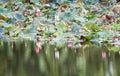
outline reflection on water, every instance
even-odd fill
[[[34,41],[0,41],[0,76],[120,76],[120,72],[119,70],[120,66],[119,53],[109,52],[108,53],[107,48],[103,47],[98,47],[92,46],[86,47],[88,46],[81,46],[81,48],[68,48],[67,45],[61,48],[62,47],[56,47],[56,45],[51,45],[47,42],[39,47],[38,47]],[[36,49],[40,51],[36,53]]]

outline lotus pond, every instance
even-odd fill
[[[84,0],[82,3],[80,0],[71,2],[66,0],[62,2],[54,3],[42,3],[36,2],[39,0],[29,0],[34,3],[24,3],[14,0],[16,1],[0,2],[0,76],[120,76],[119,66],[120,62],[119,58],[120,54],[120,3],[111,3],[113,2],[106,3],[94,2],[89,4],[85,2],[89,0]]]

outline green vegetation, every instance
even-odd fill
[[[19,2],[20,1],[16,2],[13,1],[13,2],[0,3],[0,38],[3,39],[14,39],[19,38],[26,39],[26,38],[30,39],[34,39],[39,36],[41,40],[49,40],[57,42],[62,40],[80,42],[78,41],[84,42],[89,41],[101,43],[116,44],[120,45],[119,41],[120,33],[119,35],[120,25],[120,14],[119,3],[114,5],[111,5],[109,2],[109,5],[103,5],[99,3],[90,4],[82,3],[81,1],[75,2],[68,2],[64,1],[57,4],[53,3],[48,3],[48,4],[36,2],[32,4]]]

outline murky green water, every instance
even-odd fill
[[[33,41],[0,41],[0,76],[120,76],[120,57],[119,53],[109,52],[108,53],[107,48],[103,47],[95,47],[95,46],[76,48],[68,48],[67,46],[61,47],[63,48],[58,47],[58,48],[54,45],[50,45],[48,42],[40,46],[42,47],[37,55],[35,51],[36,49],[36,43]]]

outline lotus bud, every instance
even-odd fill
[[[67,31],[71,31],[72,30],[69,26],[67,29]]]
[[[100,17],[102,17],[102,19],[106,19],[106,15],[104,14]]]
[[[40,9],[37,8],[35,11],[36,12],[40,12]]]
[[[39,12],[35,12],[34,15],[36,17],[40,16],[39,15]]]

